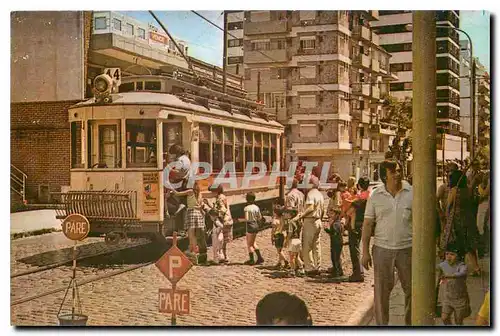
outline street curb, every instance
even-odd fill
[[[373,288],[363,293],[366,298],[362,302],[353,313],[351,317],[346,324],[348,326],[366,326],[370,323],[373,318],[373,313],[374,297]]]

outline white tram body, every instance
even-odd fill
[[[210,177],[199,182],[204,196],[210,200],[216,196],[208,189],[225,162],[235,162],[238,187],[232,189],[226,184],[225,193],[233,207],[244,203],[246,192],[253,191],[259,200],[278,198],[279,190],[278,180],[269,185],[269,171],[265,178],[251,182],[248,188],[240,188],[246,163],[252,161],[264,162],[270,171],[274,162],[279,162],[282,155],[280,145],[284,127],[275,121],[244,109],[245,113],[224,103],[220,106],[211,99],[200,100],[197,96],[170,93],[178,81],[166,76],[124,76],[121,81],[120,92],[110,94],[107,100],[98,102],[96,98],[76,104],[69,109],[69,119],[71,126],[71,180],[70,191],[66,196],[66,215],[72,212],[79,212],[88,217],[91,224],[91,231],[98,234],[120,231],[131,233],[154,233],[165,232],[164,167],[169,163],[168,150],[171,145],[178,144],[189,151],[192,162],[210,162],[214,171]],[[121,192],[128,196],[120,199]]]

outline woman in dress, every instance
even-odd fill
[[[472,276],[479,276],[481,272],[477,257],[477,227],[475,224],[475,219],[471,207],[471,196],[467,186],[467,177],[460,171],[453,171],[450,175],[450,189],[447,203],[446,216],[446,222],[442,232],[440,247],[441,251],[445,250],[448,244],[452,243],[456,245],[460,256],[468,256],[473,268]]]

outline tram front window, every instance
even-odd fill
[[[89,168],[93,169],[96,168],[117,168],[121,167],[120,133],[120,120],[105,120],[95,121],[95,120],[88,123],[89,128],[87,133],[88,139]]]
[[[156,120],[152,119],[132,119],[126,120],[126,133],[127,155],[127,167],[157,167],[157,149],[156,126]]]

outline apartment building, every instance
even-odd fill
[[[228,45],[227,67],[232,71],[243,66],[244,71],[245,87],[250,97],[265,104],[265,111],[276,115],[278,121],[286,125],[287,147],[287,160],[331,162],[331,171],[340,173],[344,177],[351,175],[370,175],[375,171],[376,163],[383,159],[385,153],[397,130],[380,127],[379,119],[383,118],[382,97],[388,93],[388,82],[395,79],[389,68],[390,54],[380,47],[378,37],[371,29],[371,22],[378,19],[378,11],[245,11],[227,13]]]
[[[487,145],[490,141],[490,94],[489,75],[485,68],[476,57],[475,62],[476,67],[475,72],[476,79],[475,106],[475,127],[476,143],[479,142],[479,145]],[[470,42],[467,40],[460,40],[461,47],[460,88],[461,99],[460,104],[461,112],[461,124],[464,131],[470,136],[472,119],[470,115],[471,93],[470,81],[471,71],[471,57]]]
[[[438,133],[443,134],[438,137],[437,152],[438,161],[443,158],[442,150],[444,146],[444,159],[460,159],[468,156],[466,135],[461,127],[460,113],[460,49],[458,32],[444,27],[459,27],[459,11],[436,11],[436,24],[443,27],[436,30],[437,84],[437,121]],[[392,11],[379,11],[380,19],[373,23],[374,28],[379,36],[381,46],[392,55],[390,62],[391,71],[397,74],[398,80],[390,84],[391,95],[399,99],[411,98],[413,82],[412,59],[412,11],[404,10]]]

